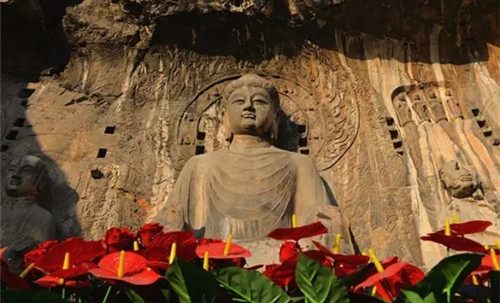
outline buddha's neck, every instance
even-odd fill
[[[261,148],[270,147],[271,145],[267,139],[257,136],[242,134],[234,134],[229,149],[232,150],[241,150],[246,149]]]
[[[27,208],[36,205],[36,198],[32,196],[18,197],[14,197],[5,195],[4,199],[2,199],[2,203],[1,204],[2,208],[12,209],[17,208]]]

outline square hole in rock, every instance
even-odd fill
[[[300,149],[300,153],[303,154],[309,154],[310,150],[309,152],[309,149]]]
[[[16,130],[10,130],[6,136],[5,139],[8,140],[15,140],[19,132]]]
[[[475,108],[471,110],[474,116],[478,116],[479,114],[479,109],[477,108]]]
[[[115,130],[116,127],[114,126],[107,126],[105,129],[104,133],[107,134],[114,134]]]
[[[388,126],[392,126],[394,123],[394,119],[391,117],[386,117],[385,119]]]
[[[389,131],[391,138],[392,139],[396,139],[398,136],[398,131],[396,130],[389,130]]]
[[[200,140],[204,140],[206,136],[206,133],[204,132],[197,132],[197,139]]]
[[[204,154],[205,149],[204,146],[196,146],[196,149],[195,154],[198,155],[200,154]]]
[[[305,133],[306,131],[306,126],[302,124],[298,124],[297,127],[297,128],[298,133]]]
[[[302,146],[307,146],[307,138],[299,138],[299,143],[298,141],[299,146],[304,147]]]
[[[23,127],[24,125],[25,119],[23,118],[17,118],[13,124],[15,126],[19,127]]]
[[[107,151],[108,150],[104,148],[100,148],[98,151],[97,158],[104,158],[106,155]]]

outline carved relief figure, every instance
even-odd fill
[[[340,226],[340,213],[337,207],[331,206],[322,181],[312,159],[307,156],[279,149],[273,146],[273,142],[277,139],[280,103],[278,92],[270,82],[256,75],[248,74],[228,84],[225,91],[222,107],[222,121],[228,148],[190,158],[183,168],[165,207],[157,213],[155,220],[165,225],[167,230],[193,229],[197,236],[224,238],[229,234],[240,240],[252,240],[264,238],[269,232],[278,227],[290,227],[292,214],[297,213],[299,224],[305,224],[318,220],[318,213],[323,218],[330,218],[333,225]]]
[[[394,107],[397,112],[400,126],[404,126],[408,123],[413,122],[411,112],[411,110],[406,100],[406,92],[402,92],[396,96],[393,100]]]
[[[442,103],[440,98],[438,98],[438,97],[434,91],[430,91],[428,94],[428,98],[429,104],[430,107],[433,120],[437,123],[439,122],[447,119],[445,111]]]
[[[447,99],[446,100],[446,104],[450,113],[452,121],[458,118],[464,119],[458,100],[452,95],[451,90],[447,89],[445,94]]]
[[[41,160],[37,157],[28,155],[23,157],[13,159],[9,165],[4,183],[4,187],[6,195],[2,200],[1,211],[1,247],[9,246],[10,255],[15,258],[42,242],[55,238],[55,222],[52,215],[48,211],[37,205],[37,198],[44,188],[46,184],[48,176],[47,170]]]
[[[429,112],[426,104],[419,94],[415,93],[413,96],[413,108],[417,114],[419,118],[421,123],[425,121],[430,121],[429,116]]]
[[[456,198],[460,198],[473,197],[477,199],[482,199],[482,196],[480,188],[480,183],[476,174],[467,168],[461,165],[455,160],[452,160],[445,163],[441,168],[439,172],[442,181],[445,189],[450,193],[452,197]]]

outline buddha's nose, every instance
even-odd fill
[[[253,107],[253,102],[249,101],[245,101],[243,109],[243,111],[249,111],[254,112],[255,110],[254,105]]]

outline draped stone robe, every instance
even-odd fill
[[[278,227],[290,227],[292,214],[297,214],[299,226],[317,220],[318,209],[330,204],[322,181],[316,168],[310,157],[282,150],[270,146],[227,150],[192,157],[184,166],[164,209],[159,211],[155,220],[165,225],[167,230],[194,229],[197,237],[206,237],[225,238],[231,233],[236,240],[252,240],[266,237],[269,232]]]

